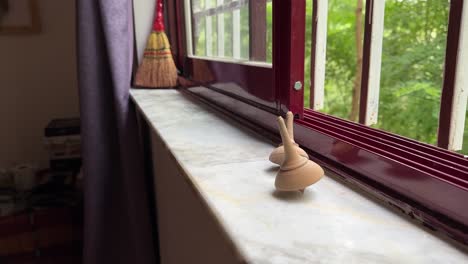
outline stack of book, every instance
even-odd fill
[[[77,173],[81,166],[81,149],[80,126],[80,120],[77,118],[70,118],[68,119],[55,119],[50,122],[45,129],[44,133],[46,146],[49,150],[50,168],[53,171],[67,171],[71,170]]]

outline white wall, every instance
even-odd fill
[[[215,264],[221,263],[226,264],[233,264],[246,263],[243,258],[214,215],[198,195],[182,170],[171,152],[157,133],[151,131],[154,186],[155,190],[159,241],[161,263],[169,264],[192,263]]]
[[[133,2],[135,16],[134,17],[135,29],[136,45],[138,60],[139,64],[143,55],[144,51],[146,47],[148,37],[152,30],[153,21],[155,5],[155,0],[139,0]]]
[[[42,165],[47,165],[47,155],[43,147],[43,129],[51,118],[78,116],[78,98],[76,74],[75,33],[75,0],[39,0],[42,32],[36,35],[0,35],[0,168],[20,162],[39,161]]]

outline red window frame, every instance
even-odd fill
[[[442,231],[460,242],[468,244],[468,206],[464,204],[468,199],[468,160],[461,155],[433,146],[363,125],[354,123],[308,109],[304,109],[303,100],[303,89],[297,90],[293,88],[296,82],[303,84],[304,74],[305,0],[273,0],[273,68],[259,68],[254,66],[191,58],[186,55],[185,38],[184,0],[177,0],[168,5],[168,17],[174,19],[169,25],[170,36],[177,63],[183,77],[189,80],[196,88],[185,87],[181,90],[204,101],[270,138],[278,140],[275,116],[291,109],[296,116],[296,141],[309,151],[311,158],[326,168],[328,173],[337,175],[346,181],[359,186],[431,228]],[[447,121],[451,112],[454,86],[455,71],[454,67],[458,50],[463,0],[452,0],[450,9],[445,72],[441,108],[439,136],[439,146],[445,147],[449,135]],[[366,22],[364,37],[363,76],[369,73],[370,46],[372,25]],[[246,97],[245,94],[217,88],[216,82],[234,82],[254,97]],[[196,71],[209,69],[212,78],[207,81],[197,77]],[[365,102],[368,90],[368,83],[363,80],[361,90],[361,102]],[[370,17],[373,1],[366,1],[366,21],[371,21]],[[360,121],[363,122],[366,105],[362,104],[360,110]]]
[[[303,45],[305,37],[305,12],[305,1],[288,1],[282,2],[273,0],[273,16],[280,18],[273,21],[273,42],[278,44],[273,49],[273,57],[272,68],[258,67],[256,66],[196,58],[187,56],[185,31],[184,0],[176,0],[174,5],[168,5],[168,18],[177,18],[177,23],[170,23],[169,32],[177,32],[177,34],[170,34],[172,43],[177,43],[173,49],[177,59],[178,67],[182,70],[183,76],[192,82],[249,103],[272,113],[278,113],[282,110],[288,109],[302,118],[303,112],[303,91],[298,91],[293,88],[296,82],[303,83],[304,75],[304,67],[303,62],[304,50],[289,48]],[[265,20],[265,15],[250,15],[250,21],[251,29],[261,31],[266,29],[261,22]],[[222,89],[213,85],[220,82],[232,82],[243,88],[242,92]],[[259,6],[266,4],[266,0],[249,1],[250,13],[258,12]],[[260,48],[257,42],[251,41],[250,52],[253,59],[260,57],[255,51]],[[254,96],[246,98],[244,91]],[[254,32],[250,32],[251,36],[260,36]],[[206,74],[211,75],[206,79]],[[277,21],[285,21],[280,23]]]

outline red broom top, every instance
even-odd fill
[[[163,12],[163,0],[156,0],[155,15],[153,26],[153,30],[156,31],[164,31],[165,29],[164,25]]]

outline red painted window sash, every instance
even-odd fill
[[[372,35],[372,22],[368,23],[367,21],[372,21],[373,6],[374,2],[373,0],[366,1],[365,14],[365,21],[366,21],[364,30],[363,51],[362,71],[361,80],[361,91],[359,103],[359,123],[365,124],[365,122],[367,111],[367,104],[369,89],[369,83],[370,63]]]
[[[251,28],[249,31],[250,46],[249,49],[250,59],[254,61],[266,61],[267,57],[267,41],[266,37],[267,27],[266,19],[267,14],[266,9],[267,0],[257,0],[253,1],[249,1],[249,23]],[[259,32],[263,32],[263,34],[258,34]]]
[[[175,6],[177,10],[168,10],[169,14],[173,12],[178,19],[177,28],[169,28],[169,32],[178,32],[177,45],[172,45],[173,53],[179,55],[178,63],[184,77],[196,84],[205,86],[235,97],[238,99],[278,113],[290,110],[301,118],[303,113],[304,51],[305,31],[305,0],[273,1],[273,10],[275,19],[273,21],[273,68],[266,68],[249,65],[232,63],[200,58],[189,58],[184,46],[185,32],[181,26],[185,22],[183,9],[184,1],[177,0]],[[250,36],[264,36],[266,28],[265,21],[265,16],[251,16],[249,28],[260,32],[250,32]],[[238,91],[223,90],[215,85],[220,82],[233,82],[248,93],[255,96],[258,100],[253,99]],[[260,59],[266,56],[258,50],[265,46],[264,42],[251,42],[250,50],[252,59]],[[257,0],[250,3],[251,9],[257,9],[266,5],[266,0]],[[303,87],[298,90],[293,88],[298,82]],[[200,74],[202,67],[206,74]],[[293,49],[290,47],[303,47]],[[168,26],[173,26],[173,22]]]
[[[318,0],[313,0],[312,5],[313,5],[312,22],[312,30],[311,43],[312,47],[311,48],[310,69],[310,86],[309,84],[310,93],[309,104],[312,109],[316,101],[314,90],[315,88],[315,81],[314,83],[315,78],[316,56],[317,37],[318,15]]]
[[[460,36],[461,28],[462,13],[464,4],[464,0],[451,0],[450,5],[447,39],[444,76],[439,119],[438,136],[438,146],[447,149],[449,146],[449,141],[451,126],[453,103],[454,103],[455,79],[458,56],[458,52]]]
[[[304,106],[303,101],[304,79],[305,33],[305,0],[283,0],[279,1],[273,1],[273,67],[275,75],[275,87],[279,96],[280,112],[292,111],[295,116],[302,118]],[[301,85],[301,90],[295,90],[295,85]]]

